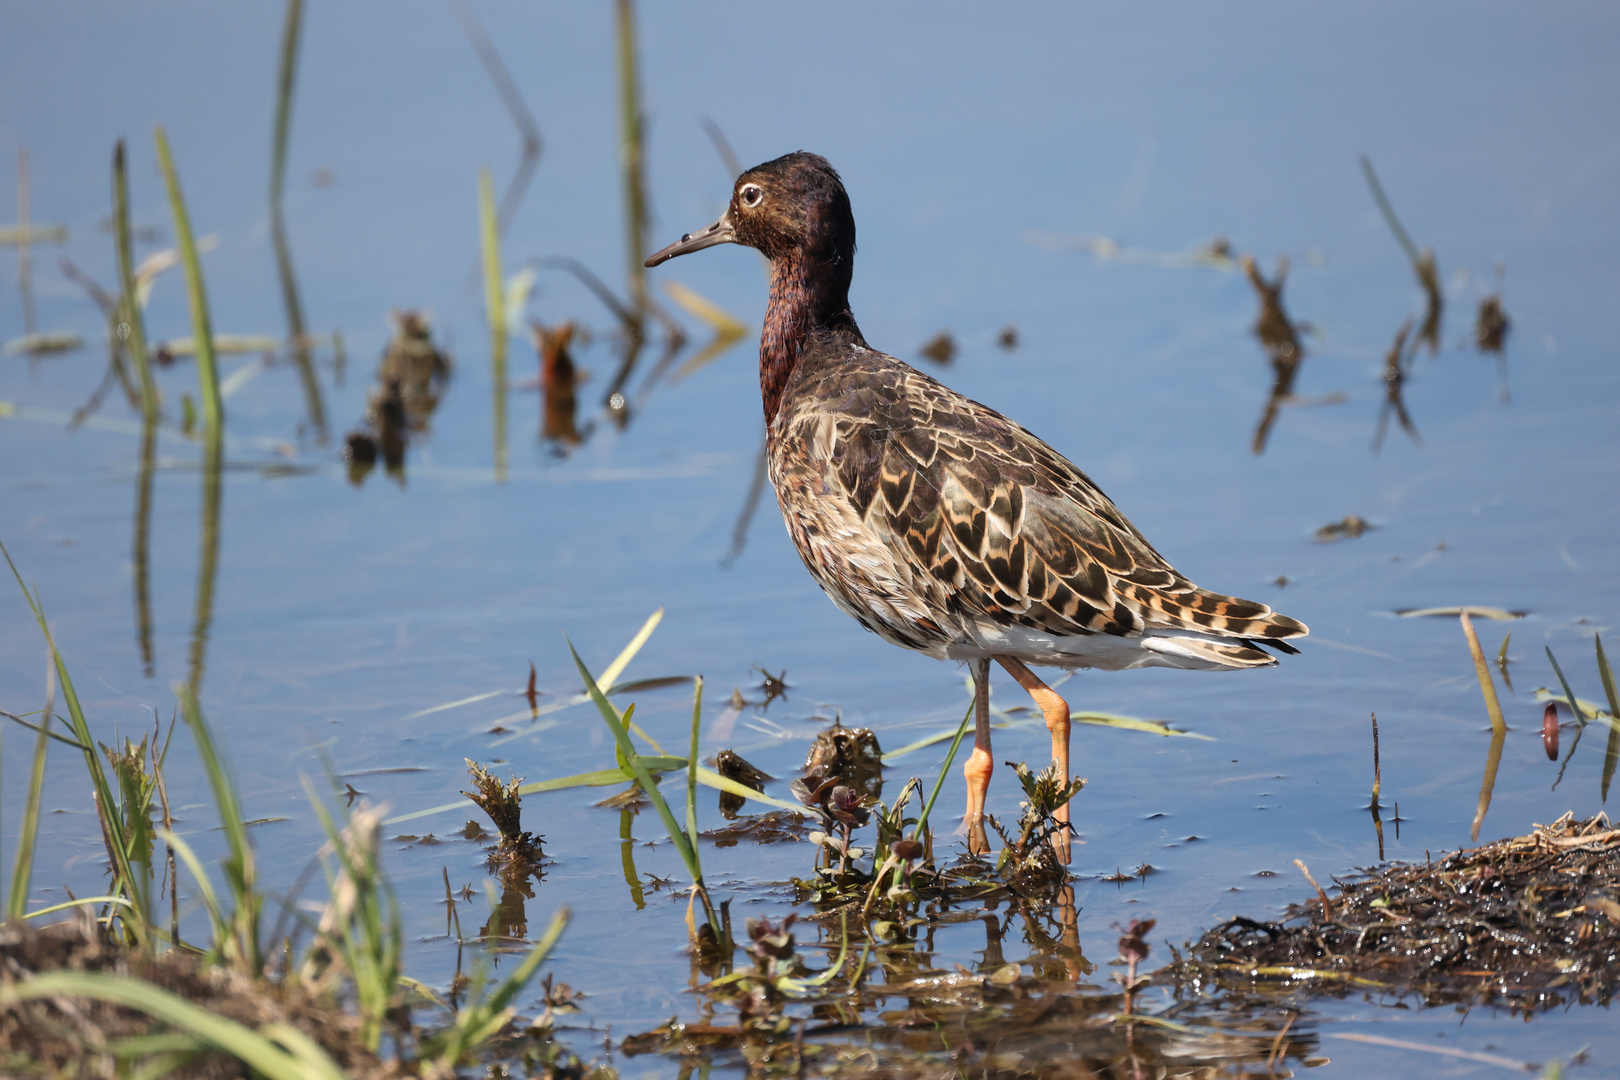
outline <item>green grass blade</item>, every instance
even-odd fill
[[[695,849],[688,843],[685,835],[662,794],[630,740],[626,724],[603,694],[569,641],[570,651],[586,687],[604,720],[614,735],[621,754],[658,812],[673,843],[696,883],[702,884],[701,866]],[[627,714],[627,720],[633,709],[632,705]]]
[[[160,125],[155,128],[154,136],[160,167],[164,176],[175,226],[177,245],[185,272],[204,416],[204,446],[211,457],[222,455],[224,417],[210,317],[198,253],[190,221],[164,129]]]
[[[1071,721],[1076,724],[1084,724],[1145,733],[1165,737],[1183,737],[1203,741],[1217,741],[1213,737],[1194,732],[1177,729],[1164,722],[1099,712],[1076,712],[1071,714]],[[958,729],[947,728],[883,754],[882,759],[886,765],[911,753],[954,738]],[[993,730],[1003,730],[1014,725],[1005,722],[991,724]]]
[[[703,679],[700,675],[695,679],[693,712],[691,728],[690,747],[687,765],[686,822],[688,843],[696,852],[698,843],[698,836],[696,806],[696,784],[700,738]]]
[[[324,1052],[305,1042],[294,1055],[264,1036],[236,1022],[210,1012],[148,982],[131,977],[102,973],[57,971],[38,974],[27,981],[0,988],[0,1003],[11,1004],[24,1000],[55,997],[76,997],[100,1000],[135,1009],[194,1036],[218,1050],[235,1058],[273,1080],[345,1080],[343,1072]]]
[[[923,835],[933,807],[967,730],[974,719],[975,702],[971,701],[957,730],[934,786],[925,805],[912,834],[912,840],[918,839]]]
[[[635,656],[645,644],[660,623],[665,609],[661,607],[650,615],[632,639],[604,670],[599,685],[613,687]]]
[[[1620,720],[1620,697],[1617,693],[1614,675],[1604,652],[1600,635],[1595,635],[1596,658],[1601,681],[1605,691],[1611,717]],[[1601,783],[1601,798],[1605,803],[1617,765],[1620,761],[1620,726],[1611,725],[1607,743]]]
[[[134,361],[139,379],[142,414],[147,424],[154,424],[158,420],[160,411],[158,394],[146,346],[143,315],[137,297],[129,207],[126,147],[121,138],[115,145],[113,165],[113,222],[120,289],[118,323],[128,329],[124,344]]]
[[[83,751],[87,748],[71,737],[47,728],[43,725],[33,723],[22,717],[0,709],[0,715],[10,719],[26,729],[39,733],[43,730],[49,738],[75,749]]]
[[[19,919],[24,916],[31,879],[33,855],[37,839],[39,816],[49,741],[48,730],[54,710],[55,694],[54,668],[48,663],[46,699],[36,741],[22,823],[18,838],[13,874],[6,909],[7,921]]]
[[[32,919],[70,909],[105,904],[133,909],[133,904],[124,896],[105,895],[74,899],[29,912],[22,916],[25,919]]]
[[[263,901],[256,888],[255,858],[234,784],[216,748],[210,728],[191,689],[176,682],[174,689],[181,702],[181,713],[197,747],[204,771],[208,779],[230,852],[225,862],[228,883],[234,900],[232,940],[236,959],[245,973],[257,975],[261,968],[258,937],[259,913]]]

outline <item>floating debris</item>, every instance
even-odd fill
[[[1438,862],[1395,864],[1340,884],[1327,919],[1319,902],[1290,906],[1277,923],[1236,918],[1203,934],[1178,972],[1178,981],[1207,980],[1221,986],[1235,981],[1314,980],[1320,993],[1341,995],[1371,989],[1420,996],[1426,1005],[1489,1003],[1532,1014],[1574,1002],[1608,1004],[1620,977],[1620,834],[1602,814],[1582,822],[1569,814],[1526,835],[1456,852]]]
[[[1357,538],[1376,527],[1358,515],[1352,514],[1339,521],[1319,527],[1314,534],[1316,542],[1322,543],[1333,542],[1348,538]]]
[[[953,335],[948,331],[942,331],[919,348],[919,355],[943,366],[951,364],[956,354],[957,348]]]
[[[1466,614],[1473,618],[1482,618],[1495,621],[1510,621],[1526,617],[1530,613],[1524,610],[1510,611],[1494,607],[1473,605],[1418,608],[1414,609],[1398,609],[1393,613],[1400,617],[1412,618],[1445,616],[1454,617]]]

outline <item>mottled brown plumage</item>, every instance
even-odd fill
[[[1027,664],[1116,669],[1147,666],[1223,669],[1275,664],[1261,644],[1293,653],[1285,639],[1306,635],[1306,626],[1261,604],[1202,590],[1178,573],[1080,470],[1024,428],[865,342],[848,307],[856,232],[847,194],[830,164],[814,155],[797,152],[756,167],[738,178],[725,216],[649,258],[648,265],[719,243],[734,242],[760,249],[772,262],[771,294],[761,341],[760,372],[770,470],[786,525],[809,571],[837,605],[887,641],[941,658],[976,661],[981,721],[975,756],[968,764],[971,820],[988,781],[987,661],[996,658],[1036,697],[1052,731],[1055,756],[1067,776],[1068,706],[1028,671]]]

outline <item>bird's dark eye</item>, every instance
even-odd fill
[[[740,193],[741,200],[744,205],[750,207],[756,206],[762,201],[763,195],[762,189],[756,185],[751,184],[743,187]]]

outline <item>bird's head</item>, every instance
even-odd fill
[[[836,171],[823,157],[801,151],[792,153],[749,169],[737,178],[728,208],[716,221],[647,257],[645,265],[652,268],[674,257],[724,243],[734,243],[756,248],[773,261],[797,252],[815,261],[838,264],[852,257],[855,249],[855,226],[848,196]]]

